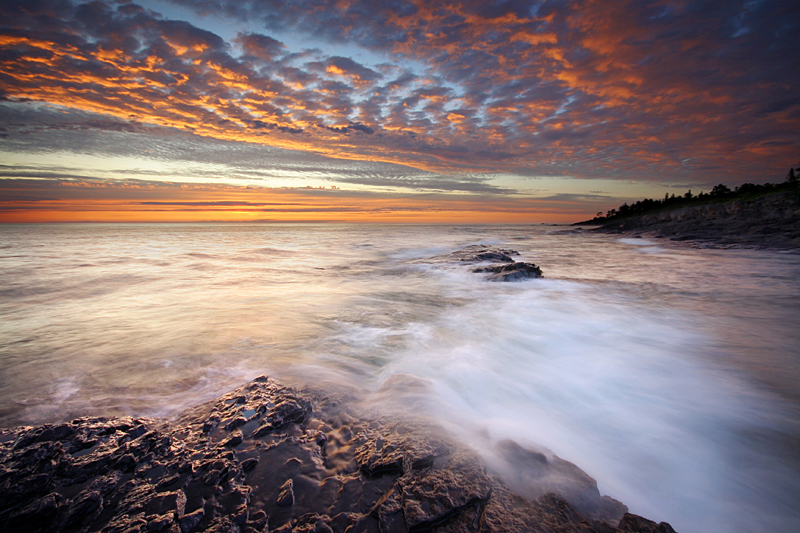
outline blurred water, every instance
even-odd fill
[[[194,225],[0,225],[0,425],[61,421],[88,414],[174,415],[189,406],[217,396],[264,372],[297,383],[356,391],[372,409],[412,411],[435,416],[503,471],[491,444],[505,438],[547,447],[597,478],[601,491],[625,502],[634,512],[671,523],[680,531],[800,531],[800,255],[761,251],[688,249],[657,242],[575,232],[548,226]],[[513,283],[488,283],[462,265],[437,262],[434,257],[478,242],[512,248],[543,268],[545,279]]]

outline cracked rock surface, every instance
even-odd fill
[[[171,423],[145,418],[82,418],[63,424],[0,430],[0,530],[7,532],[219,532],[436,532],[502,531],[630,533],[674,531],[667,523],[658,524],[628,513],[621,503],[598,494],[595,482],[571,463],[522,448],[509,441],[499,444],[501,451],[519,459],[521,471],[514,493],[500,478],[488,472],[482,461],[470,450],[446,437],[441,430],[386,420],[370,420],[352,416],[341,400],[319,392],[293,389],[263,376],[215,401],[191,409]],[[552,474],[560,479],[569,474],[573,480],[542,494],[524,490],[526,478],[544,478]]]

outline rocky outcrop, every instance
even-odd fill
[[[515,263],[493,266],[475,268],[471,272],[482,273],[490,273],[486,278],[490,281],[516,281],[526,279],[542,277],[542,272],[540,268],[534,264],[522,262],[515,262]]]
[[[521,255],[516,250],[492,248],[479,245],[472,245],[452,253],[444,257],[450,261],[470,262],[474,263],[479,262],[490,262],[513,263],[514,259],[510,256],[516,256]]]
[[[695,241],[707,246],[736,246],[795,249],[800,248],[800,201],[794,193],[775,193],[749,201],[735,201],[695,206],[628,218],[612,222],[600,227],[597,231],[665,237],[680,241]]]
[[[498,448],[518,461],[524,479],[514,480],[524,494],[515,493],[486,467],[472,451],[444,436],[439,428],[353,417],[340,399],[317,392],[295,390],[263,376],[216,401],[191,409],[171,424],[140,418],[81,418],[65,424],[15,428],[0,432],[0,530],[11,532],[103,531],[108,532],[346,532],[485,531],[589,532],[671,532],[671,527],[628,514],[622,503],[600,495],[593,480],[571,463],[531,451],[507,440]],[[525,493],[529,478],[559,480],[544,491]]]
[[[435,262],[451,262],[482,264],[486,266],[480,266],[470,269],[475,273],[487,273],[486,279],[490,281],[507,282],[543,277],[541,269],[533,263],[521,262],[516,262],[513,256],[520,256],[519,252],[510,249],[492,248],[479,245],[472,245],[444,256],[433,258]]]

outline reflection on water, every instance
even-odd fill
[[[438,417],[503,472],[502,459],[494,456],[492,443],[506,438],[547,447],[597,478],[601,491],[624,501],[635,512],[672,523],[680,532],[800,530],[800,414],[799,256],[745,250],[691,250],[645,240],[557,231],[539,226],[131,225],[7,226],[0,227],[0,424],[53,422],[88,414],[128,414],[170,416],[195,403],[215,397],[262,373],[316,386],[349,388],[372,409],[422,412]],[[539,263],[546,278],[511,284],[485,282],[462,265],[427,260],[477,242],[520,250],[519,260]]]

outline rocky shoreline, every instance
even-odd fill
[[[264,376],[216,400],[193,408],[171,422],[139,418],[81,418],[67,423],[0,430],[0,530],[10,532],[70,532],[77,531],[190,533],[197,532],[402,532],[511,531],[607,533],[670,533],[674,529],[628,513],[625,505],[599,493],[595,482],[573,464],[508,441],[497,444],[499,452],[514,460],[520,471],[513,492],[505,482],[491,473],[473,451],[447,437],[438,426],[379,418],[371,419],[351,413],[346,398],[318,391],[288,387]]]
[[[633,217],[608,223],[594,230],[607,233],[622,233],[637,236],[665,238],[675,241],[683,241],[703,247],[726,248],[765,248],[795,250],[800,249],[800,200],[795,193],[774,193],[749,201],[735,201],[690,207]]]

